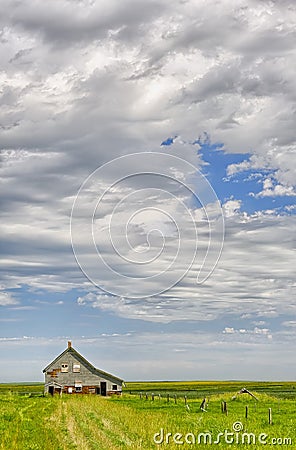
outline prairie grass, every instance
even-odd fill
[[[257,449],[270,447],[271,440],[288,438],[292,441],[272,446],[280,448],[295,448],[296,439],[295,414],[295,402],[291,397],[293,393],[292,384],[272,384],[257,383],[257,390],[252,391],[258,398],[258,402],[245,393],[233,399],[234,393],[244,386],[251,390],[247,383],[222,383],[218,382],[208,383],[193,382],[191,383],[128,383],[124,393],[121,397],[103,398],[99,396],[67,395],[52,397],[33,397],[28,394],[19,396],[16,392],[27,392],[31,390],[19,390],[19,386],[11,386],[0,394],[0,450],[66,450],[75,449],[79,450],[158,449],[164,448],[171,449],[182,448],[186,449],[215,447],[222,449],[251,447]],[[221,438],[219,445],[213,443],[219,433],[233,432],[233,425],[239,421],[244,429],[234,434],[235,438],[239,438],[243,433],[253,433],[257,438],[262,432],[267,434],[266,445],[257,440],[255,444],[227,443]],[[199,434],[207,432],[211,435],[212,443],[200,443],[192,444],[184,442],[185,436],[189,433],[198,439]],[[184,444],[175,444],[173,438],[176,433],[181,433]],[[200,405],[206,393],[207,400],[206,412],[200,411]],[[221,408],[222,401],[227,403],[228,414],[222,413]],[[161,444],[154,443],[154,435],[159,440],[163,429],[164,438]],[[268,423],[268,408],[272,409],[272,424]],[[155,394],[153,402],[151,393],[157,391],[161,393],[160,397]],[[277,396],[270,394],[268,387],[277,392]],[[183,392],[192,393],[185,401]],[[140,391],[148,394],[140,397]],[[246,406],[248,406],[248,418],[246,418]],[[170,393],[169,402],[166,393]],[[283,386],[281,394],[279,385]]]

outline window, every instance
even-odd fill
[[[68,373],[68,363],[62,363],[61,366],[61,373]]]
[[[80,373],[80,364],[74,363],[73,366],[73,372],[76,373]]]
[[[75,381],[75,392],[82,392],[82,382],[80,381]]]
[[[117,390],[117,385],[112,385],[112,390],[115,390],[113,391]]]

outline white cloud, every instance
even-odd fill
[[[226,217],[230,217],[238,213],[241,207],[241,203],[243,203],[239,200],[227,200],[223,205],[223,207],[224,213]]]
[[[234,328],[232,327],[225,327],[223,331],[223,333],[228,334],[234,334],[235,332]]]
[[[1,290],[0,293],[0,306],[7,306],[14,305],[18,304],[18,302],[14,297],[13,295],[8,292],[6,292]]]
[[[249,195],[256,198],[269,197],[277,197],[286,196],[291,197],[296,196],[296,192],[294,187],[295,186],[278,184],[277,178],[278,179],[279,178],[278,173],[276,173],[274,179],[268,177],[262,180],[263,189],[259,193],[255,194],[251,191]],[[294,208],[288,206],[286,209],[291,211]]]
[[[285,327],[296,327],[296,321],[290,320],[291,321],[286,321],[281,324]]]
[[[212,276],[201,286],[196,285],[195,272],[190,270],[185,278],[168,292],[154,298],[143,300],[132,300],[101,295],[95,292],[91,293],[80,299],[80,303],[84,303],[103,310],[111,310],[122,316],[133,318],[141,317],[147,320],[158,322],[167,322],[171,320],[212,320],[227,312],[235,315],[252,313],[262,317],[276,317],[282,314],[296,314],[291,298],[295,297],[293,234],[296,224],[295,217],[277,216],[260,213],[249,215],[245,213],[238,213],[226,219],[226,237],[221,258]],[[179,258],[179,264],[186,264],[186,258]],[[194,245],[188,238],[188,245]]]
[[[296,196],[296,193],[292,186],[285,186],[281,185],[277,184],[279,185],[273,185],[267,188],[264,185],[264,189],[255,196],[257,197],[265,197],[286,196]]]
[[[232,327],[225,327],[223,331],[223,334],[237,334],[249,336],[252,335],[260,335],[265,336],[269,339],[272,339],[272,335],[269,329],[267,328],[260,328],[257,326],[253,329],[246,329],[242,328],[240,329],[236,329]]]

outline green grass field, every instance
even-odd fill
[[[294,449],[296,445],[295,406],[295,383],[206,382],[163,382],[159,383],[128,383],[122,397],[104,398],[99,396],[65,395],[61,397],[42,397],[43,384],[19,385],[0,385],[0,449],[11,450],[27,450],[93,449],[104,450],[133,449],[218,448],[222,449],[251,448],[256,449],[273,447]],[[244,386],[258,397],[258,402],[247,394],[238,395],[233,401],[234,394],[238,391]],[[208,405],[205,412],[200,411],[200,404],[206,395]],[[228,414],[222,413],[221,406],[222,401],[227,403]],[[269,424],[268,408],[272,409],[272,424]],[[246,406],[248,406],[248,418],[246,418]]]

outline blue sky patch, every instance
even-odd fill
[[[204,133],[205,134],[189,144],[199,146],[197,151],[200,155],[203,163],[201,169],[202,173],[208,180],[215,191],[217,196],[222,204],[231,199],[238,200],[241,202],[241,210],[251,214],[260,211],[268,211],[272,210],[277,214],[295,214],[296,208],[292,207],[295,205],[295,197],[288,195],[268,195],[262,193],[264,180],[269,179],[273,189],[278,183],[275,177],[276,169],[256,168],[257,169],[249,168],[238,171],[232,175],[227,174],[228,166],[240,164],[244,162],[249,163],[252,153],[226,153],[223,143],[212,143],[208,134]],[[176,138],[169,138],[160,145],[170,146],[174,144]]]
[[[175,139],[178,137],[176,136],[174,137],[170,137],[165,140],[161,143],[161,146],[169,146],[173,144]]]

